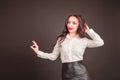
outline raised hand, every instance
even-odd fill
[[[30,46],[33,50],[36,54],[39,50],[39,47],[35,41],[32,41],[33,45],[31,46]]]
[[[89,30],[89,28],[87,24],[85,22],[85,32],[88,32]]]

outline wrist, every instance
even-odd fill
[[[37,54],[38,54],[39,50],[37,50],[33,51]]]
[[[85,31],[86,33],[91,29],[86,29]]]

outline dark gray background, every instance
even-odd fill
[[[33,40],[37,41],[39,46],[41,50],[47,52],[51,52],[55,43],[56,37],[60,34],[64,27],[64,23],[66,18],[69,14],[79,13],[83,15],[87,21],[87,24],[97,32],[104,40],[105,44],[103,47],[90,49],[86,49],[84,57],[84,60],[87,66],[88,70],[91,75],[92,80],[120,80],[120,64],[119,59],[120,55],[119,51],[120,39],[119,33],[120,35],[120,24],[120,20],[119,0],[65,0],[38,0],[40,1],[32,0],[1,0],[0,3],[0,80],[60,80],[61,78],[61,62],[59,57],[55,62],[47,60],[46,60],[38,58],[30,48],[31,42]]]

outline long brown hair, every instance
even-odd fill
[[[77,18],[79,22],[79,26],[77,32],[78,35],[80,35],[78,36],[82,38],[85,37],[85,24],[86,22],[84,18],[82,18],[84,17],[79,14],[71,14],[73,15],[69,15],[66,20],[65,22],[65,26],[62,32],[62,34],[57,37],[57,39],[60,38],[59,41],[60,43],[63,42],[66,36],[69,32],[67,27],[68,21],[68,19],[72,16],[76,17]]]

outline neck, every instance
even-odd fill
[[[78,34],[76,33],[69,33],[70,37],[72,38],[76,36]]]

